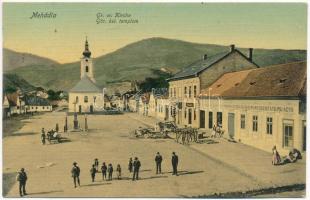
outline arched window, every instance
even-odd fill
[[[88,96],[84,96],[84,103],[87,103],[88,101]]]
[[[85,69],[86,72],[90,71],[89,70],[88,66],[86,66]]]

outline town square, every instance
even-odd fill
[[[306,28],[307,5],[302,3],[286,4],[230,4],[183,3],[133,4],[96,3],[90,4],[58,3],[18,4],[4,3],[4,26],[2,116],[3,197],[45,198],[50,197],[107,197],[138,198],[142,197],[167,198],[301,198],[306,196],[307,104],[307,42]],[[52,13],[54,17],[28,17],[36,13]],[[171,9],[175,10],[175,16],[171,16]]]
[[[61,134],[69,140],[68,142],[42,145],[39,133],[42,127],[53,129],[56,123],[63,127],[66,113],[60,112],[52,112],[25,120],[25,126],[14,135],[3,140],[4,147],[9,147],[4,153],[3,161],[4,165],[4,177],[8,176],[9,184],[6,197],[19,197],[18,185],[15,181],[16,172],[19,168],[24,167],[28,176],[27,187],[28,197],[95,197],[99,196],[110,197],[193,197],[214,195],[214,193],[241,192],[286,186],[292,186],[305,183],[305,160],[295,163],[276,167],[271,165],[271,154],[240,144],[232,143],[222,139],[214,139],[216,143],[212,144],[202,143],[188,146],[176,143],[174,139],[136,139],[130,137],[130,132],[140,126],[144,127],[153,125],[156,121],[149,119],[145,120],[133,113],[129,114],[109,116],[95,115],[89,117],[89,130],[86,134],[70,132]],[[101,166],[102,162],[111,163],[115,166],[120,163],[122,170],[122,179],[117,181],[116,172],[112,181],[103,181],[100,172],[96,174],[95,183],[91,182],[89,170],[95,158],[98,158]],[[137,156],[141,162],[140,180],[132,182],[132,174],[127,169],[129,158]],[[75,160],[81,168],[81,187],[74,188],[73,182],[70,171]],[[179,176],[172,176],[171,155],[172,151],[176,152],[179,157]],[[154,158],[158,151],[163,157],[162,174],[156,175],[156,171]],[[297,188],[292,196],[302,196],[304,191]],[[26,141],[17,146],[20,141]],[[83,121],[83,116],[78,120]],[[72,116],[68,121],[73,121]],[[258,194],[264,196],[263,192]],[[234,184],[237,180],[238,184]]]

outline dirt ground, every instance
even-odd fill
[[[53,112],[25,120],[24,126],[15,134],[20,136],[8,137],[3,138],[3,175],[13,174],[23,166],[28,174],[27,191],[29,197],[191,197],[222,193],[253,190],[262,187],[261,182],[257,181],[247,174],[228,165],[222,164],[196,149],[187,147],[177,143],[172,139],[131,139],[128,134],[139,126],[146,126],[141,121],[129,116],[136,114],[113,115],[108,116],[100,115],[88,116],[88,122],[89,132],[85,134],[76,132],[60,133],[69,140],[60,144],[52,144],[42,145],[40,139],[40,131],[43,126],[46,130],[54,128],[57,122],[62,131],[65,119],[65,112]],[[115,170],[118,163],[122,168],[122,180],[117,180],[114,172],[112,181],[102,181],[101,173],[97,173],[95,183],[92,183],[89,171],[95,157],[101,162],[112,163]],[[140,181],[131,181],[132,174],[127,170],[128,158],[137,156],[141,162]],[[75,160],[81,168],[81,187],[74,188],[70,171]],[[179,176],[172,176],[171,157],[172,150],[176,152],[179,157]],[[18,184],[3,183],[7,191],[3,195],[7,197],[18,197]],[[154,156],[159,151],[163,157],[162,169],[163,173],[159,175],[155,175],[155,167]],[[68,117],[69,129],[72,129],[73,116]],[[84,116],[79,116],[79,121],[84,128]]]

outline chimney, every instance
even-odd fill
[[[253,48],[249,48],[249,53],[248,57],[251,62],[253,58]]]
[[[204,54],[203,56],[203,60],[207,60],[207,54]]]
[[[235,49],[235,45],[233,44],[229,46],[231,47],[230,48],[230,49],[232,53]]]

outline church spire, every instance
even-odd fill
[[[86,35],[85,47],[85,51],[84,49],[83,54],[84,56],[89,58],[91,56],[91,52],[89,51],[89,47],[87,37]]]

